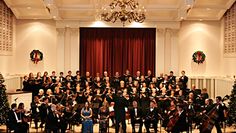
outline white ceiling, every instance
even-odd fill
[[[99,14],[100,10],[104,4],[108,5],[112,0],[4,0],[8,6],[13,12],[18,19],[44,19],[67,20],[92,21],[97,20],[96,14]],[[157,21],[171,21],[192,20],[219,20],[223,15],[227,9],[231,7],[235,0],[136,0],[146,8],[146,21],[150,22]]]

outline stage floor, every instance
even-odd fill
[[[73,130],[69,131],[68,129],[67,133],[81,133],[81,124],[78,126],[74,126],[74,132]],[[228,127],[225,129],[225,133],[236,133],[236,129],[235,129],[232,127]],[[99,126],[98,124],[94,124],[94,133],[99,133]],[[5,133],[6,131],[6,126],[2,125],[1,127],[0,125],[0,133]],[[33,122],[30,129],[30,133],[35,133],[37,132],[35,128],[34,129],[34,125]],[[132,131],[131,124],[127,124],[127,133],[132,133]],[[160,128],[158,128],[158,133],[163,133],[167,133],[164,129],[163,127],[161,130],[161,132],[160,132]],[[115,128],[110,127],[109,130],[110,133],[115,133]],[[194,133],[199,133],[199,130],[197,129],[195,129],[191,132]],[[39,128],[38,131],[38,133],[43,133],[43,129]],[[212,133],[217,133],[215,128],[214,127]],[[143,133],[147,132],[146,131],[144,125],[143,128]],[[222,129],[222,132],[224,133],[224,129]],[[154,129],[150,130],[153,131],[153,130]]]

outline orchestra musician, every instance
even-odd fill
[[[44,123],[45,125],[47,115],[47,111],[49,104],[48,106],[49,101],[48,97],[45,97],[44,96],[43,101],[40,107],[39,108],[40,114],[41,124],[40,122],[40,127],[43,128]]]
[[[132,126],[132,133],[135,133],[135,124],[138,123],[139,125],[139,133],[142,133],[143,119],[142,120],[143,116],[141,108],[138,107],[138,105],[137,101],[133,101],[132,104],[133,104],[133,108],[130,109],[131,124]]]
[[[48,87],[48,89],[55,90],[55,92],[49,94],[52,98],[54,94],[56,100],[57,98],[57,102],[63,101],[59,103],[66,107],[70,108],[77,105],[73,103],[84,104],[87,100],[90,104],[99,103],[99,108],[102,102],[106,101],[110,104],[114,103],[114,109],[111,105],[110,117],[114,125],[115,123],[113,118],[116,118],[116,121],[125,125],[125,115],[122,114],[120,108],[124,109],[121,107],[125,105],[118,102],[124,101],[127,102],[126,108],[133,101],[137,101],[137,104],[141,105],[141,110],[142,114],[146,114],[151,111],[146,108],[150,108],[150,101],[156,101],[154,103],[159,105],[158,112],[161,111],[161,113],[175,112],[176,108],[170,111],[169,107],[171,99],[180,100],[184,101],[189,93],[184,93],[181,87],[177,84],[173,85],[171,84],[172,78],[171,73],[169,76],[165,74],[165,81],[162,73],[159,78],[152,77],[152,82],[150,82],[150,89],[148,85],[149,79],[145,76],[138,73],[136,77],[137,79],[132,80],[132,77],[128,71],[125,75],[129,82],[121,81],[118,71],[115,77],[104,76],[106,80],[106,88],[101,81],[100,77],[98,74],[99,80],[92,78],[88,72],[85,78],[81,76],[76,74],[77,78],[71,78],[72,76],[70,73],[71,82],[66,82],[62,74],[58,79],[57,86],[52,88],[51,83],[47,81],[46,83]],[[52,101],[44,102],[45,98],[45,91],[40,92],[39,100],[43,102],[42,103],[39,108],[40,117],[43,125],[45,120],[43,120],[47,114],[47,112],[43,119],[42,112],[43,112],[42,107],[46,109]],[[112,93],[118,92],[118,90],[123,91],[123,97],[122,95],[119,97]],[[192,97],[192,94],[190,94],[190,98],[188,97],[187,99],[191,99],[194,103],[190,106],[196,106],[195,102],[195,98]],[[66,119],[71,117],[72,113],[69,111],[68,115],[62,116]],[[93,118],[97,117],[97,113],[95,112],[93,107]],[[31,81],[29,77],[28,81],[35,85],[36,80]],[[167,88],[163,84],[170,84]],[[81,109],[75,110],[80,113]],[[74,91],[77,93],[73,95],[72,91]],[[59,120],[62,122],[60,114]],[[109,79],[111,79],[111,84],[109,83]],[[65,114],[65,108],[62,112]],[[101,82],[97,85],[97,81]],[[43,85],[42,81],[39,85]],[[170,117],[172,113],[170,113],[168,118]],[[128,88],[126,87],[128,82]],[[129,100],[125,99],[129,97]],[[32,77],[34,75],[30,74]],[[196,111],[193,115],[197,113]],[[121,126],[124,128],[126,126]],[[207,95],[207,93],[203,95]],[[118,123],[115,125],[119,125]],[[41,76],[38,77],[42,78]]]
[[[173,97],[170,101],[170,105],[167,109],[167,110],[164,111],[164,116],[163,125],[161,126],[166,127],[167,127],[168,121],[169,123],[169,119],[172,115],[173,117],[173,115],[176,111],[176,101]]]
[[[60,132],[59,131],[58,123],[60,122],[59,115],[57,112],[56,107],[56,105],[55,104],[51,104],[49,108],[47,108],[46,122],[45,127],[46,133],[51,133],[51,132],[56,133]]]
[[[181,102],[180,104],[177,104],[177,109],[174,115],[173,116],[173,120],[175,120],[175,124],[173,125],[172,130],[171,132],[174,133],[179,133],[185,131],[187,131],[188,125],[186,121],[186,111],[184,110],[184,106]]]
[[[18,107],[16,111],[19,119],[21,122],[21,126],[23,129],[27,129],[26,132],[29,128],[29,124],[28,123],[30,120],[29,111],[27,112],[24,107],[24,103],[19,103]]]
[[[14,131],[14,133],[27,133],[28,129],[23,123],[22,125],[22,121],[17,114],[17,104],[15,103],[14,102],[11,106],[11,108],[9,112],[8,111],[7,125],[9,129]]]
[[[41,104],[38,96],[34,96],[34,99],[32,103],[31,102],[31,107],[32,117],[34,120],[35,125],[35,129],[38,129],[38,123],[40,118],[39,114],[40,116],[39,112],[40,114],[39,109],[39,108]]]
[[[216,109],[218,116],[215,122],[215,126],[217,130],[217,133],[222,133],[220,123],[224,121],[225,120],[224,113],[226,110],[227,109],[225,105],[222,101],[222,100],[221,96],[217,96],[216,99],[216,103],[214,104],[216,107]]]
[[[148,133],[150,133],[150,127],[151,123],[154,129],[154,132],[157,133],[158,129],[157,131],[158,116],[158,112],[159,112],[157,108],[156,106],[155,108],[155,104],[157,104],[153,101],[150,102],[150,107],[148,108],[146,112],[147,112],[145,118],[145,125],[147,132]]]

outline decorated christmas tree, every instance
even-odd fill
[[[0,74],[0,125],[5,124],[6,120],[7,112],[9,109],[9,105],[7,97],[5,85],[2,83],[4,83],[4,79],[1,73]]]
[[[231,92],[229,106],[229,118],[228,116],[229,120],[230,121],[228,121],[230,125],[235,124],[236,124],[236,79],[234,82],[233,88]]]

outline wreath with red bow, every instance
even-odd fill
[[[37,50],[33,50],[30,54],[31,61],[32,61],[36,64],[40,61],[44,60],[43,59],[43,53],[41,51]]]
[[[192,56],[194,62],[198,64],[203,63],[205,61],[206,55],[201,51],[198,51],[194,52],[194,54]]]

